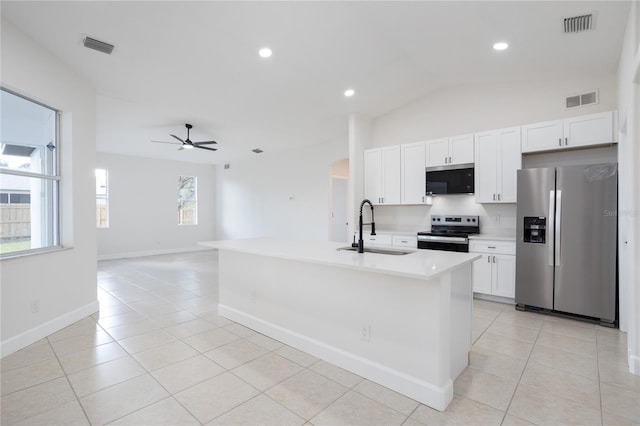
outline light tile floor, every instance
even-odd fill
[[[515,311],[512,306],[476,300],[474,304],[473,345],[469,366],[454,383],[455,398],[445,412],[439,412],[344,370],[217,316],[217,253],[213,251],[100,262],[98,272],[100,311],[1,360],[1,425],[98,424],[142,425],[153,424],[186,425],[252,425],[257,424],[290,425],[364,425],[505,424],[640,425],[640,377],[628,373],[625,360],[626,340],[625,333],[577,321]]]

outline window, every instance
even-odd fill
[[[95,169],[96,185],[96,224],[97,228],[109,228],[108,193],[108,174],[106,169]]]
[[[59,245],[59,224],[58,197],[60,176],[58,174],[57,142],[58,114],[56,110],[17,95],[4,89],[0,89],[0,118],[2,125],[2,136],[0,146],[0,251],[2,255],[57,246]]]
[[[178,180],[178,192],[177,196],[178,202],[178,225],[197,225],[197,177],[192,177],[180,176]]]

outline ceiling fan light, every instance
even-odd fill
[[[183,147],[185,149],[192,149],[195,147],[192,145],[188,144],[184,144]]]

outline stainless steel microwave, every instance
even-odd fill
[[[437,194],[470,194],[474,193],[474,168],[472,163],[470,164],[463,164],[456,166],[438,167],[426,168],[426,195]]]

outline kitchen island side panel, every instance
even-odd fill
[[[326,360],[440,410],[444,410],[452,398],[453,380],[460,372],[461,361],[466,367],[471,341],[471,306],[471,270],[469,264],[428,280],[402,277],[220,249],[219,257],[220,314],[292,346]],[[452,332],[463,335],[453,337]]]

